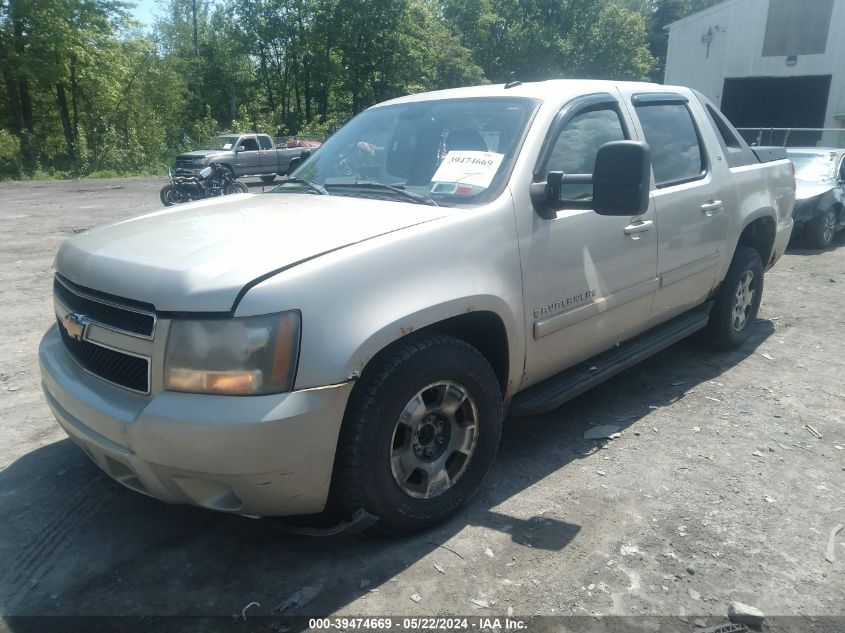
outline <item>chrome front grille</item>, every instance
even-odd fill
[[[174,168],[177,170],[191,170],[200,166],[201,166],[201,161],[194,163],[195,159],[191,157],[177,157],[174,162]]]
[[[72,312],[80,313],[104,326],[117,330],[149,338],[153,336],[156,318],[154,312],[121,305],[94,293],[84,291],[65,280],[60,280],[57,276],[54,280],[54,297]]]
[[[150,394],[151,360],[149,356],[155,332],[157,320],[152,306],[82,288],[57,275],[54,280],[54,300],[59,330],[65,347],[69,354],[85,371],[110,383],[143,394]]]

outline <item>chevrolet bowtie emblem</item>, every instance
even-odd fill
[[[62,324],[69,336],[77,340],[81,340],[84,335],[86,326],[88,322],[84,316],[78,313],[71,313],[62,318]]]

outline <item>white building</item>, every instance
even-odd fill
[[[828,128],[845,129],[845,0],[728,0],[669,25],[669,41],[664,83],[688,86],[699,90],[716,103],[736,126],[742,128]],[[828,132],[797,144],[844,144],[845,132]]]

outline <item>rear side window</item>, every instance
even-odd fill
[[[261,150],[268,150],[272,149],[272,142],[268,136],[259,136],[258,138]]]
[[[545,171],[560,171],[566,174],[593,174],[597,153],[604,144],[614,141],[625,140],[626,135],[616,109],[608,108],[589,110],[576,115],[564,125],[553,145]],[[561,200],[580,200],[587,201],[592,199],[592,185],[574,185],[570,184],[561,187]]]
[[[656,184],[658,188],[682,183],[702,177],[706,170],[705,155],[702,148],[697,130],[686,104],[663,103],[638,106],[636,110],[642,125],[646,140],[650,146],[652,165]]]
[[[712,123],[723,143],[724,147],[735,148],[741,148],[742,145],[730,127],[713,107],[708,104],[705,106],[709,117]]]

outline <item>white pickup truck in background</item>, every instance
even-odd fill
[[[750,148],[710,102],[690,89],[639,83],[563,80],[458,89],[403,97],[367,110],[340,130],[271,193],[237,195],[189,204],[87,231],[64,242],[55,260],[55,323],[41,340],[40,355],[45,395],[61,426],[105,472],[124,485],[160,499],[253,516],[305,515],[331,511],[392,534],[426,528],[456,512],[478,489],[496,454],[503,418],[549,410],[695,331],[717,348],[741,346],[753,329],[763,290],[763,273],[780,258],[790,237],[795,196],[793,169],[782,149]]]

